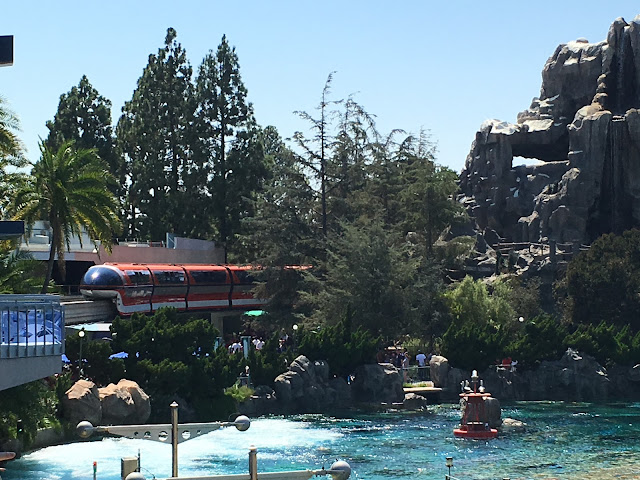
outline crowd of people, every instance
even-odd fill
[[[378,363],[391,363],[403,372],[405,382],[409,380],[409,371],[411,367],[417,367],[418,377],[419,380],[427,380],[427,368],[433,355],[432,353],[426,354],[421,350],[419,350],[415,357],[415,363],[412,365],[411,356],[407,348],[391,347],[379,352],[377,359]]]

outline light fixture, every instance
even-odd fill
[[[293,328],[294,331],[297,331],[298,329],[298,325],[296,324],[294,324],[292,328]]]
[[[453,457],[449,456],[450,457],[446,457],[446,466],[448,469],[448,473],[446,477],[446,480],[450,480],[450,474],[451,468],[453,465]]]

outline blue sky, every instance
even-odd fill
[[[194,70],[209,50],[216,50],[224,33],[238,53],[243,78],[260,125],[274,125],[285,139],[308,125],[293,114],[296,109],[314,113],[328,74],[335,71],[332,92],[335,99],[351,95],[377,118],[377,127],[383,134],[397,128],[416,133],[424,127],[438,144],[438,162],[460,172],[477,129],[483,121],[492,118],[515,122],[517,113],[527,108],[540,89],[542,67],[558,44],[584,37],[594,43],[605,39],[611,22],[620,15],[630,22],[640,11],[638,1],[567,0],[465,2],[328,0],[321,2],[302,1],[146,1],[3,1],[0,22],[0,35],[14,35],[15,65],[0,69],[0,93],[22,121],[21,137],[33,162],[38,159],[38,139],[47,137],[45,122],[55,115],[60,95],[69,91],[85,73],[94,87],[111,102],[114,127],[124,102],[130,99],[149,55],[162,47],[167,27],[175,28]]]

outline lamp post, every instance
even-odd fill
[[[453,465],[453,458],[451,457],[446,457],[446,466],[448,469],[448,473],[445,480],[450,480],[451,476],[450,474],[451,468]]]
[[[79,370],[80,376],[82,379],[83,375],[83,367],[82,352],[83,340],[85,336],[85,331],[84,327],[79,331],[78,335],[80,339],[79,352]]]
[[[297,323],[292,326],[293,332],[293,350],[296,351],[296,339],[298,327]]]

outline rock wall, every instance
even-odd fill
[[[543,361],[536,370],[524,371],[519,369],[514,372],[491,367],[479,374],[487,391],[494,397],[504,401],[514,400],[525,401],[550,400],[555,401],[576,401],[599,402],[640,399],[640,364],[632,368],[619,366],[608,370],[598,363],[593,357],[568,349],[559,361]],[[447,375],[446,384],[438,386],[445,388],[441,398],[455,402],[459,394],[460,379],[469,379],[470,373],[456,368],[450,368]]]
[[[543,70],[540,97],[534,99],[529,109],[519,114],[515,124],[493,120],[484,123],[477,133],[460,178],[461,198],[480,231],[493,230],[501,237],[511,242],[559,242],[590,243],[603,233],[618,233],[640,224],[640,114],[640,15],[628,23],[620,17],[611,26],[606,40],[595,44],[582,39],[560,45],[546,63]],[[542,164],[513,166],[515,156],[540,160]]]

